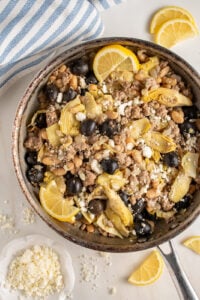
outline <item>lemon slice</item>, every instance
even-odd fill
[[[142,286],[150,284],[154,282],[161,276],[163,269],[164,263],[162,258],[160,254],[157,250],[154,250],[142,263],[130,276],[128,279],[128,282],[135,285]]]
[[[169,48],[181,41],[186,40],[184,39],[192,38],[199,34],[197,29],[195,25],[189,21],[184,19],[177,18],[168,21],[162,24],[159,28],[155,36],[155,42],[167,48]]]
[[[72,223],[74,222],[74,216],[79,212],[79,208],[76,207],[70,204],[68,200],[64,198],[63,194],[60,190],[55,180],[51,180],[47,185],[48,186],[41,186],[39,193],[39,197],[41,202],[41,204],[47,213],[56,219],[60,221]]]
[[[137,72],[139,68],[139,62],[135,54],[130,50],[120,45],[115,44],[113,45],[105,46],[98,51],[94,58],[93,65],[93,70],[97,79],[101,82],[107,78],[111,72],[115,70],[118,66],[120,70],[125,70]]]
[[[183,245],[189,248],[195,252],[195,253],[200,254],[200,236],[193,236],[189,238],[183,242]]]
[[[158,30],[162,24],[170,20],[180,18],[180,19],[184,19],[189,21],[195,25],[195,21],[192,15],[186,10],[180,7],[174,6],[167,6],[157,11],[154,15],[151,21],[150,26],[150,33],[153,34],[157,33]]]

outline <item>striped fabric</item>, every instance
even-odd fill
[[[38,68],[51,59],[55,52],[62,47],[67,47],[75,42],[97,38],[103,33],[103,26],[99,12],[109,8],[113,5],[121,3],[126,0],[0,0],[0,94],[13,83],[13,81]]]

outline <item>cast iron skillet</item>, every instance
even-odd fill
[[[145,49],[153,55],[157,55],[162,58],[169,61],[171,66],[191,86],[197,106],[200,107],[200,77],[196,71],[185,61],[180,57],[172,52],[164,48],[149,42],[137,39],[120,37],[118,38],[104,38],[84,43],[71,48],[60,55],[52,61],[37,74],[30,84],[19,104],[16,114],[13,130],[13,141],[12,150],[14,165],[18,180],[23,191],[28,201],[37,213],[51,228],[55,230],[63,237],[82,246],[96,250],[111,252],[129,252],[142,250],[159,245],[173,238],[181,232],[193,222],[200,212],[199,197],[199,193],[196,194],[191,204],[184,213],[178,213],[174,219],[168,223],[160,219],[156,224],[155,230],[151,237],[147,240],[138,242],[136,238],[127,239],[109,238],[103,236],[99,236],[82,231],[70,224],[59,222],[48,215],[42,208],[39,202],[36,192],[27,180],[25,174],[26,166],[24,160],[25,151],[23,144],[26,133],[26,126],[30,120],[31,115],[35,111],[37,106],[36,95],[39,89],[44,85],[47,80],[48,76],[55,68],[63,63],[67,63],[73,60],[81,57],[91,51],[106,45],[115,43],[131,47],[134,50],[141,49]],[[193,299],[190,294],[187,299]]]

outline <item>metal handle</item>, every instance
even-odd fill
[[[187,300],[200,300],[190,283],[185,273],[182,269],[180,265],[180,262],[175,252],[171,241],[168,242],[170,249],[170,251],[167,255],[161,248],[161,246],[157,246],[160,251],[164,257],[167,263],[167,266],[169,270],[171,276],[173,280],[177,290],[179,294],[180,299]]]

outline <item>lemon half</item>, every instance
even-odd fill
[[[126,70],[130,71],[137,72],[139,68],[139,63],[138,59],[134,53],[129,49],[120,45],[114,44],[113,45],[109,45],[102,48],[98,51],[94,58],[93,65],[93,70],[97,79],[101,82],[107,78],[118,66],[120,70]]]

